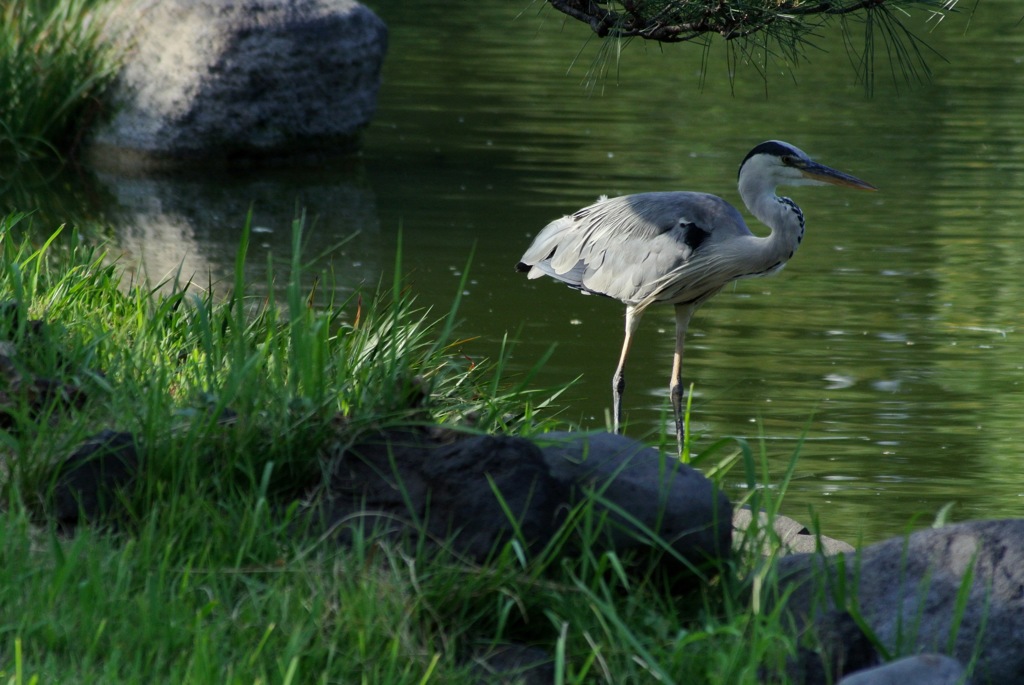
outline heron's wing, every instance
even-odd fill
[[[718,291],[724,283],[718,283],[708,293],[710,280],[699,277],[705,261],[701,254],[711,252],[710,246],[732,237],[751,234],[739,213],[721,198],[703,193],[669,192],[632,195],[603,200],[553,222],[543,229],[523,256],[517,268],[528,271],[530,278],[548,275],[582,291],[606,295],[630,304],[639,304],[651,299],[680,302],[701,299]],[[694,274],[692,287],[686,284],[687,274]],[[671,290],[672,297],[662,296]]]

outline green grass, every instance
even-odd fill
[[[302,223],[295,223],[292,263],[277,276],[281,295],[249,296],[243,278],[247,239],[239,245],[236,281],[219,297],[197,284],[167,283],[158,288],[124,281],[121,267],[71,235],[34,243],[28,217],[11,216],[0,221],[0,312],[0,342],[24,378],[54,378],[85,397],[78,407],[37,403],[0,379],[0,404],[11,425],[0,433],[0,569],[0,684],[13,683],[473,683],[472,655],[507,642],[539,646],[555,660],[556,683],[757,683],[761,668],[778,669],[797,648],[797,637],[776,600],[783,593],[758,551],[779,541],[754,524],[745,553],[710,570],[686,593],[670,587],[671,577],[602,549],[596,515],[580,504],[548,548],[531,555],[513,541],[483,565],[396,544],[367,531],[345,549],[328,539],[296,535],[300,506],[332,455],[366,431],[434,422],[457,427],[472,417],[472,431],[534,433],[554,426],[548,407],[559,392],[531,390],[531,373],[511,373],[504,358],[472,365],[456,353],[458,295],[450,311],[439,317],[419,308],[399,277],[378,292],[335,301],[329,273],[314,273],[302,259]],[[61,537],[46,519],[54,466],[86,436],[104,428],[131,431],[145,448],[140,487],[126,498],[127,520],[115,534],[84,527],[72,538]],[[776,513],[796,456],[778,490],[764,488],[766,459],[741,442],[720,440],[691,459],[717,480],[738,463],[754,508]],[[268,282],[281,272],[268,263]]]
[[[104,108],[103,95],[116,73],[119,56],[116,47],[103,32],[108,8],[112,5],[106,0],[17,0],[0,4],[0,159],[6,163],[48,155],[67,156],[73,154],[85,132]]]

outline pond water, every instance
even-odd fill
[[[612,373],[621,342],[623,307],[610,299],[583,296],[547,279],[528,281],[512,268],[541,226],[606,194],[679,189],[711,191],[737,204],[736,166],[754,144],[773,138],[791,141],[821,161],[874,183],[881,192],[862,193],[831,187],[785,189],[804,208],[808,232],[800,251],[780,275],[731,286],[696,314],[688,340],[684,378],[694,384],[693,427],[697,450],[727,436],[746,438],[780,476],[796,449],[801,455],[783,512],[806,521],[812,509],[829,535],[871,541],[926,524],[950,501],[953,519],[1024,515],[1024,455],[1019,438],[1024,420],[1024,347],[1018,322],[1024,295],[1024,30],[1015,1],[985,0],[972,17],[953,14],[937,25],[922,12],[905,19],[942,57],[930,56],[931,77],[906,83],[880,53],[873,95],[867,96],[835,31],[823,30],[796,69],[769,67],[765,83],[752,66],[740,64],[731,82],[729,54],[722,44],[657,47],[630,42],[618,58],[585,28],[536,1],[432,3],[382,0],[367,3],[390,25],[391,41],[378,113],[359,158],[321,166],[154,179],[104,173],[51,176],[7,192],[3,207],[40,208],[38,222],[100,222],[129,263],[143,258],[150,277],[164,276],[183,263],[185,273],[228,283],[245,211],[253,206],[257,248],[251,275],[260,278],[266,254],[287,261],[291,219],[298,206],[311,217],[310,253],[326,252],[343,291],[388,280],[400,234],[408,281],[421,302],[447,312],[469,256],[473,256],[461,312],[464,355],[495,358],[505,335],[515,341],[510,374],[523,373],[555,345],[535,383],[554,387],[579,378],[557,401],[560,416],[594,429],[606,425]],[[673,322],[669,307],[648,311],[631,356],[625,403],[629,435],[655,441],[667,418]]]

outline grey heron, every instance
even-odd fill
[[[696,192],[651,192],[604,199],[552,222],[541,230],[516,266],[531,279],[547,275],[587,294],[605,295],[626,304],[625,335],[613,381],[613,426],[618,433],[622,422],[622,397],[625,387],[625,365],[640,319],[648,306],[657,302],[675,305],[676,336],[670,386],[677,440],[681,452],[683,447],[682,384],[681,372],[686,332],[695,310],[729,283],[742,278],[768,275],[781,269],[794,254],[803,239],[805,224],[802,211],[791,199],[775,195],[777,185],[836,185],[865,190],[877,190],[873,185],[811,160],[803,151],[787,143],[773,140],[756,145],[745,157],[738,170],[739,195],[750,212],[772,230],[765,238],[751,233],[738,210],[718,196]]]

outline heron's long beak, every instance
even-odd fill
[[[877,191],[876,187],[853,176],[812,161],[803,164],[798,167],[804,177],[813,181],[868,191]]]

